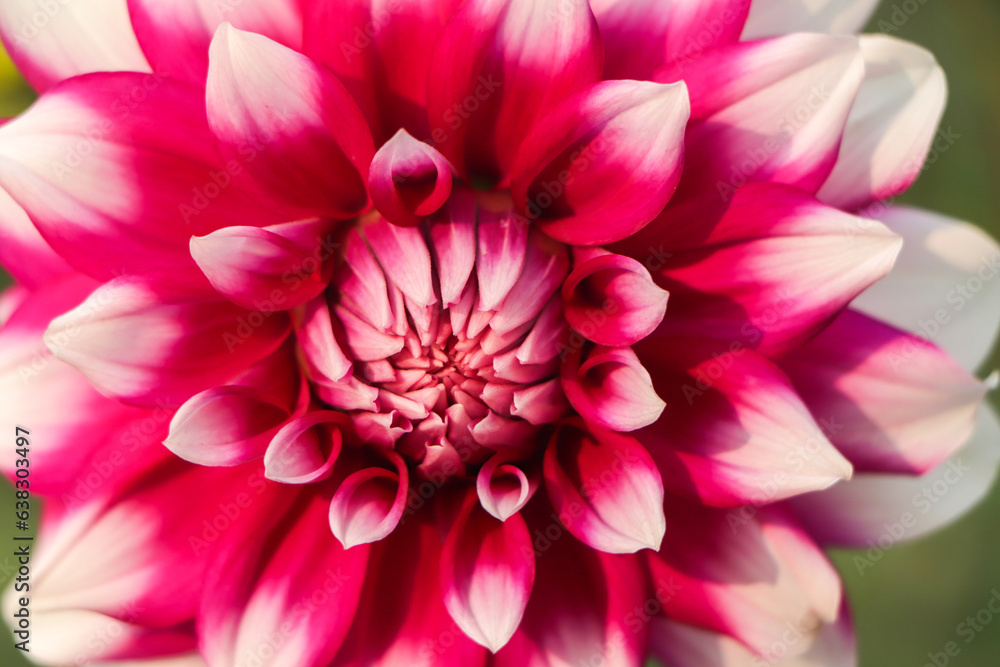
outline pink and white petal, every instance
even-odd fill
[[[253,662],[265,667],[320,667],[330,664],[344,640],[358,605],[367,567],[368,546],[345,550],[324,527],[330,498],[317,493],[302,494],[285,487],[275,490],[269,486],[267,500],[272,503],[273,516],[251,526],[244,522],[228,533],[205,580],[198,627],[202,654],[210,667],[226,667]]]
[[[660,421],[634,434],[656,461],[667,488],[712,506],[729,507],[760,505],[828,487],[852,475],[851,463],[831,444],[786,377],[772,362],[739,344],[725,345],[690,339],[675,340],[652,337],[637,345],[637,352],[654,377],[657,390],[666,400],[667,407]]]
[[[476,270],[478,289],[478,302],[475,307],[480,311],[491,311],[500,306],[516,283],[523,270],[526,261],[529,232],[527,221],[511,209],[504,208],[498,211],[488,210],[480,210],[477,230],[478,240],[476,260]]]
[[[779,355],[802,344],[824,327],[850,301],[889,272],[902,244],[902,239],[881,223],[848,215],[791,190],[767,186],[750,189],[735,200],[713,234],[717,237],[694,250],[676,253],[660,262],[663,267],[653,273],[658,284],[671,293],[670,315],[660,328],[661,333],[695,338],[706,336],[748,347],[768,355]],[[777,211],[781,201],[788,207]]]
[[[98,393],[78,370],[54,358],[41,337],[51,320],[79,304],[98,284],[79,274],[55,282],[30,294],[17,308],[0,331],[0,391],[6,398],[0,408],[0,425],[13,433],[16,426],[28,428],[32,435],[31,465],[35,475],[30,484],[35,491],[61,497],[67,501],[82,501],[98,493],[107,493],[132,479],[135,473],[159,462],[167,454],[160,445],[171,413],[167,409],[144,410],[123,405]],[[0,469],[12,478],[16,471],[15,460],[0,461]],[[60,406],[58,411],[51,410],[54,403]]]
[[[19,283],[29,288],[36,288],[64,276],[72,271],[66,261],[55,252],[41,236],[24,211],[5,191],[0,190],[0,265]]]
[[[861,50],[865,60],[865,77],[848,119],[836,166],[817,194],[820,200],[845,210],[852,210],[898,194],[907,189],[920,173],[944,109],[947,93],[944,73],[930,52],[913,44],[882,35],[860,37]]]
[[[533,321],[539,316],[543,309],[565,280],[570,270],[571,262],[570,254],[565,246],[532,229],[530,233],[523,268],[515,284],[510,289],[488,324],[494,332],[514,334],[520,327],[533,326]]]
[[[516,207],[550,236],[563,242],[578,245],[600,245],[628,237],[654,219],[671,198],[679,182],[684,154],[684,132],[689,116],[690,106],[685,85],[630,81],[604,81],[562,101],[533,126],[518,154],[511,177],[511,190]]]
[[[409,489],[409,477],[407,465],[397,453],[393,452],[388,456],[396,468],[396,472],[382,467],[370,467],[351,474],[343,481],[332,499],[329,512],[329,524],[334,535],[346,549],[382,540],[394,530],[403,515]]]
[[[803,652],[823,625],[835,622],[841,603],[841,585],[837,571],[788,510],[779,506],[751,507],[726,511],[710,508],[671,497],[664,507],[671,528],[671,537],[659,552],[648,556],[651,579],[656,586],[670,592],[666,599],[661,601],[665,615],[674,620],[730,635],[756,654],[761,654],[781,642],[789,627],[802,628],[806,636],[786,651],[792,655]]]
[[[442,545],[438,527],[413,515],[384,540],[372,545],[367,576],[353,626],[331,667],[395,667],[413,664],[416,658],[420,667],[483,667],[489,651],[467,637],[451,617],[444,605],[439,575]]]
[[[462,4],[447,25],[435,49],[429,74],[428,112],[432,138],[460,175],[504,185],[517,153],[536,120],[562,100],[601,79],[602,53],[597,25],[586,0],[568,0],[556,8],[526,0],[472,0]]]
[[[291,415],[286,407],[276,403],[270,395],[254,387],[238,385],[228,385],[207,390],[196,395],[182,405],[171,420],[169,435],[163,444],[172,452],[186,461],[205,466],[234,466],[260,459],[274,436]]]
[[[474,492],[467,494],[459,516],[449,530],[441,558],[441,579],[445,605],[451,616],[467,636],[494,653],[507,643],[521,621],[535,579],[535,560],[530,536],[524,520],[518,513],[501,522],[485,512]]]
[[[610,254],[594,258],[577,266],[563,284],[562,295],[565,302],[566,321],[577,331],[593,342],[609,346],[624,346],[631,345],[646,337],[658,327],[666,313],[668,294],[654,283],[647,269],[636,260],[619,255]]]
[[[654,389],[652,379],[631,348],[611,348],[593,345],[585,354],[578,350],[569,356],[568,361],[561,364],[561,379],[566,398],[577,412],[588,422],[601,427],[617,431],[632,431],[654,423],[661,416],[665,405]]]
[[[264,456],[265,478],[287,484],[305,484],[319,481],[331,475],[342,448],[342,430],[347,424],[347,418],[343,413],[334,411],[314,411],[288,422],[277,432],[269,444]]]
[[[217,27],[226,21],[238,28],[263,35],[293,49],[300,49],[303,26],[300,3],[295,0],[240,0],[236,2],[216,2],[212,0],[128,0],[129,11],[136,35],[143,50],[155,72],[199,86],[204,86],[209,65],[209,46]]]
[[[910,474],[923,474],[955,452],[973,433],[976,411],[987,389],[943,351],[921,338],[908,334],[855,311],[847,310],[813,340],[781,360],[781,365],[816,418],[827,420],[829,440],[861,471]]]
[[[632,553],[644,549],[659,550],[666,528],[663,512],[663,484],[655,463],[646,450],[632,437],[592,428],[588,431],[576,425],[566,425],[554,434],[545,452],[544,473],[546,488],[553,507],[568,530],[587,545],[607,553]]]
[[[468,190],[457,190],[446,204],[439,217],[435,217],[429,226],[429,236],[432,242],[432,249],[438,272],[442,305],[450,308],[459,302],[474,268],[476,256],[476,210],[474,198]]]
[[[732,44],[706,53],[702,57],[661,70],[656,76],[657,81],[685,80],[690,92],[692,122],[685,136],[686,155],[684,176],[673,202],[677,204],[704,197],[706,206],[722,207],[739,187],[748,182],[768,182],[788,184],[813,193],[826,181],[836,161],[843,130],[864,74],[864,64],[857,38],[799,34],[757,42]]]
[[[832,34],[856,34],[863,28],[879,4],[879,0],[754,0],[751,4],[750,12],[741,39],[748,40],[783,35],[795,32],[812,32]]]
[[[351,359],[347,357],[334,335],[333,320],[329,307],[325,299],[314,299],[305,304],[300,320],[296,317],[295,328],[296,339],[301,348],[310,379],[321,382],[332,383],[348,378],[352,372],[353,366]]]
[[[204,278],[192,271],[119,278],[100,287],[75,309],[53,321],[45,334],[46,343],[57,358],[77,368],[103,393],[131,404],[165,407],[178,406],[192,396],[206,389],[228,383],[255,363],[275,352],[291,331],[287,315],[245,310],[220,299]]]
[[[930,212],[903,206],[895,206],[869,211],[871,216],[879,219],[904,239],[903,249],[892,272],[857,298],[852,305],[865,313],[932,341],[953,356],[968,371],[975,371],[989,356],[1000,328],[1000,247],[994,239],[973,225]]]
[[[698,2],[687,2],[680,0],[592,0],[591,5],[600,29],[605,55],[604,75],[606,79],[626,79],[649,80],[655,70],[675,60],[696,58],[704,51],[739,40],[751,3],[744,0],[713,0]]]
[[[789,648],[798,648],[801,642],[809,641],[804,628],[792,627],[786,639],[758,656],[728,635],[690,626],[661,617],[651,620],[651,653],[659,659],[673,665],[696,665],[700,667],[728,667],[735,665],[767,664],[777,667],[857,667],[856,642],[846,603],[836,623],[824,625],[802,654],[789,654]]]
[[[86,4],[66,2],[40,4],[31,0],[11,0],[0,7],[0,32],[4,47],[20,71],[37,90],[43,92],[65,79],[91,72],[118,71],[150,72],[149,65],[140,49],[131,25],[126,0],[95,0]]]
[[[217,291],[238,305],[250,309],[287,310],[306,303],[324,291],[332,275],[333,263],[322,259],[320,242],[329,237],[333,223],[320,219],[277,225],[267,229],[241,226],[224,228],[202,237],[194,236],[190,242],[190,250],[193,258]],[[303,248],[283,235],[284,229],[289,226],[306,227],[313,230],[315,241],[312,248]]]
[[[402,293],[419,306],[428,306],[436,302],[433,285],[431,256],[420,230],[409,228],[401,228],[388,222],[383,218],[379,217],[363,228],[365,238],[385,274]]]
[[[434,148],[413,138],[405,129],[401,129],[385,144],[376,153],[371,165],[368,182],[373,202],[383,216],[396,225],[415,226],[425,217],[434,213],[443,205],[450,195],[452,186],[452,172],[447,160]]]
[[[377,143],[382,144],[400,127],[424,141],[431,139],[427,115],[427,83],[436,41],[461,0],[399,0],[393,3],[382,0],[342,0],[338,3],[314,2],[305,4],[304,53],[333,72],[347,87],[367,116]]]
[[[535,552],[538,570],[534,590],[521,624],[509,643],[493,657],[494,667],[575,667],[594,664],[609,667],[641,667],[647,658],[648,625],[636,617],[635,610],[643,608],[649,598],[647,574],[636,555],[613,555],[594,550],[571,539],[555,539]],[[560,529],[554,519],[539,512],[529,526],[544,533]]]
[[[217,154],[206,122],[203,92],[162,77],[132,73],[98,73],[70,79],[43,96],[27,112],[0,128],[0,185],[21,205],[47,242],[76,269],[103,280],[129,272],[139,273],[194,265],[188,250],[189,236],[236,224],[270,224],[276,221],[233,189],[220,187],[230,178]]]
[[[994,482],[1000,462],[1000,422],[992,408],[984,405],[979,411],[975,433],[962,449],[921,477],[868,473],[857,474],[854,479],[822,492],[795,499],[793,507],[811,533],[824,543],[854,547],[870,546],[872,542],[889,539],[895,542],[912,540],[953,522],[973,508],[988,493]],[[904,532],[899,537],[894,533],[900,529]]]
[[[477,479],[477,492],[480,503],[485,510],[501,521],[505,521],[521,510],[534,494],[538,484],[538,476],[523,470],[524,464],[518,465],[510,456],[500,453],[490,458],[480,470]]]
[[[306,57],[263,36],[237,30],[227,23],[219,27],[212,42],[207,87],[208,120],[225,161],[242,160],[242,169],[231,177],[240,187],[289,219],[319,216],[350,219],[370,206],[366,183],[374,148],[366,121],[346,89],[330,73]]]

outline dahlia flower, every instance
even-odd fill
[[[5,1],[0,11],[3,43],[41,98],[0,130],[2,260],[18,283],[3,295],[0,361],[4,434],[30,430],[30,491],[46,496],[31,585],[31,656],[42,663],[187,667],[640,666],[653,659],[675,667],[854,665],[853,633],[839,578],[823,548],[913,538],[953,519],[984,494],[1000,459],[997,419],[981,405],[988,386],[974,376],[1000,323],[998,245],[970,225],[890,203],[921,171],[946,99],[943,75],[930,53],[890,37],[853,35],[874,8],[870,0],[418,0],[299,2],[295,0],[105,0],[89,3]],[[15,458],[4,456],[3,470],[16,480]],[[8,593],[5,619],[21,595]]]

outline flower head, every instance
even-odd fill
[[[905,189],[919,172],[944,101],[943,76],[929,53],[893,39],[845,36],[863,22],[868,3],[837,3],[817,14],[798,2],[591,0],[402,0],[390,3],[254,0],[221,8],[195,0],[102,3],[103,18],[66,6],[61,21],[32,41],[14,39],[20,2],[0,12],[15,60],[43,94],[33,107],[0,129],[0,185],[14,252],[2,256],[21,285],[4,297],[3,385],[18,388],[10,414],[35,420],[38,490],[51,496],[43,539],[49,558],[37,584],[46,635],[80,627],[70,639],[45,645],[44,661],[148,659],[194,665],[641,665],[652,655],[675,665],[850,664],[854,644],[838,578],[821,547],[863,543],[909,496],[909,476],[943,470],[966,441],[987,464],[963,485],[967,495],[913,530],[926,531],[973,503],[993,478],[995,417],[977,409],[987,388],[971,375],[1000,321],[996,303],[980,305],[978,348],[960,361],[912,332],[926,303],[883,305],[918,266],[965,275],[968,256],[998,248],[967,226],[880,203]],[[97,550],[114,567],[73,575]],[[900,248],[915,233],[925,257]]]

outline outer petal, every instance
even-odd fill
[[[758,505],[825,488],[852,475],[851,465],[832,445],[782,372],[768,360],[736,343],[730,346],[701,342],[693,339],[673,340],[653,336],[636,346],[639,354],[655,379],[657,389],[668,401],[664,416],[655,424],[634,434],[656,461],[668,488],[694,497],[708,505],[730,507],[748,504]]]
[[[908,188],[921,171],[943,111],[947,94],[944,74],[931,53],[915,45],[885,36],[863,36],[860,41],[865,63],[865,77],[847,122],[837,163],[829,178],[816,195],[820,200],[845,210],[856,209],[869,203],[896,195]]]
[[[119,73],[86,75],[66,81],[47,94],[21,116],[0,128],[0,184],[25,210],[48,243],[76,269],[104,280],[120,274],[193,265],[187,247],[191,234],[203,234],[232,224],[268,224],[275,222],[233,189],[223,187],[231,178],[219,159],[206,121],[203,94],[198,90],[155,75]]]
[[[104,71],[150,71],[132,29],[125,0],[93,0],[87,3],[65,2],[38,3],[32,0],[12,0],[0,6],[0,30],[5,48],[18,68],[39,91],[44,91],[63,80],[81,74]]]
[[[790,189],[760,186],[742,190],[709,236],[691,251],[677,252],[659,261],[660,268],[652,273],[658,284],[671,293],[670,315],[661,326],[660,332],[694,338],[706,336],[752,348],[769,355],[781,354],[802,344],[826,325],[849,301],[889,272],[903,241],[881,224],[842,213]],[[702,235],[706,232],[689,228],[692,233]]]
[[[774,506],[725,512],[669,498],[665,506],[672,537],[657,554],[649,554],[648,561],[653,583],[670,594],[662,603],[665,615],[672,619],[730,635],[756,653],[762,653],[781,642],[789,627],[801,629],[807,636],[788,649],[789,654],[801,653],[808,647],[814,633],[835,620],[841,603],[841,586],[837,572],[808,534],[801,528],[788,510]]]
[[[53,357],[41,337],[52,319],[77,306],[97,285],[92,279],[77,275],[53,283],[34,292],[23,301],[0,330],[0,394],[6,398],[0,406],[0,426],[13,433],[16,425],[31,430],[31,487],[33,491],[58,496],[72,507],[98,494],[108,493],[134,477],[134,473],[161,461],[166,453],[161,444],[171,412],[165,409],[145,410],[126,406],[99,394],[79,371]],[[0,469],[13,478],[15,471],[15,459],[0,462]]]
[[[969,442],[954,455],[921,477],[877,474],[860,474],[850,481],[818,494],[811,494],[795,500],[794,507],[812,533],[825,543],[856,547],[867,546],[888,540],[890,544],[919,537],[954,521],[967,512],[987,494],[995,480],[1000,459],[1000,422],[992,409],[984,406],[979,412],[976,431]]]
[[[230,22],[238,28],[263,35],[294,49],[300,49],[303,26],[299,3],[295,0],[241,0],[229,2],[219,2],[212,0],[127,0],[135,31],[143,50],[156,72],[200,86],[204,84],[209,63],[208,50],[213,35],[220,24]]]
[[[351,624],[365,578],[368,550],[366,545],[347,551],[324,528],[329,499],[315,493],[301,494],[268,486],[267,497],[273,514],[269,521],[262,519],[253,526],[244,522],[228,535],[206,579],[199,621],[200,647],[209,667],[225,667],[255,663],[265,667],[318,667],[328,665],[340,647]]]
[[[654,655],[670,664],[704,667],[728,667],[735,665],[767,664],[777,667],[853,667],[857,665],[856,642],[845,604],[837,623],[824,625],[815,639],[805,648],[802,642],[809,642],[811,638],[807,628],[792,626],[784,639],[758,656],[726,634],[711,632],[661,618],[653,619],[650,633],[652,640],[651,650]],[[792,651],[799,652],[805,649],[804,653],[789,655]]]
[[[857,38],[799,34],[757,42],[736,44],[711,51],[700,58],[664,69],[655,76],[657,81],[673,81],[683,78],[690,91],[692,123],[685,137],[687,156],[684,174],[674,205],[700,195],[706,200],[698,206],[717,206],[730,200],[735,190],[746,183],[766,181],[789,184],[813,193],[825,182],[836,161],[842,133],[864,74],[864,65]]]
[[[46,342],[58,358],[76,367],[101,391],[125,401],[143,405],[176,406],[200,391],[226,383],[263,358],[273,353],[287,336],[290,326],[286,314],[247,311],[219,299],[200,275],[175,273],[168,276],[153,274],[142,277],[122,277],[102,286],[76,309],[54,320],[46,333]]]
[[[542,516],[539,511],[533,519],[534,552],[538,565],[538,576],[524,619],[510,642],[494,658],[495,667],[577,667],[581,665],[603,665],[607,667],[638,667],[646,661],[649,624],[642,622],[641,611],[649,595],[646,572],[635,555],[612,555],[593,550],[564,535],[549,540],[545,535],[559,535],[560,526],[553,517]]]
[[[488,654],[487,650],[467,637],[451,617],[443,602],[439,573],[442,545],[437,528],[418,515],[403,523],[385,540],[372,545],[368,572],[355,620],[344,646],[338,654],[332,667],[397,667],[404,664],[425,667],[482,667]]]
[[[932,213],[901,206],[872,209],[869,214],[882,220],[891,229],[905,239],[903,250],[892,272],[856,299],[853,305],[864,312],[928,339],[946,350],[968,370],[973,372],[986,359],[995,342],[1000,321],[1000,246],[984,232],[972,225]]]
[[[40,235],[22,208],[4,191],[0,189],[0,265],[14,277],[18,283],[30,288],[38,287],[70,272],[71,268],[48,244]]]
[[[600,80],[602,56],[597,26],[586,0],[568,0],[557,7],[528,0],[473,0],[463,3],[446,28],[435,49],[429,79],[428,110],[432,140],[460,173],[491,181],[505,181],[517,152],[535,121],[564,98]]]
[[[686,60],[697,57],[704,51],[738,40],[751,4],[746,0],[714,0],[691,2],[682,0],[590,0],[599,26],[605,51],[605,78],[648,80],[656,69],[678,59]]]
[[[635,439],[600,429],[592,429],[588,432],[574,426],[564,426],[552,438],[545,452],[544,471],[546,485],[553,507],[568,530],[591,547],[609,553],[631,553],[643,549],[659,549],[666,527],[663,515],[663,484],[653,459]]]
[[[961,446],[973,432],[976,411],[987,389],[945,353],[931,344],[849,309],[806,346],[784,358],[781,364],[816,419],[827,419],[827,435],[833,443],[859,470],[906,473],[923,473],[935,466]]]
[[[441,561],[441,575],[444,603],[453,619],[471,639],[495,652],[508,642],[521,620],[535,578],[535,566],[530,537],[523,518],[517,514],[502,522],[487,514],[479,505],[475,492],[466,496],[461,513],[449,531]]]
[[[864,26],[879,4],[879,0],[754,0],[742,36],[743,40],[748,40],[781,35],[797,32],[816,32],[834,34],[848,34],[857,33]]]
[[[666,85],[632,81],[608,81],[597,84],[559,104],[532,128],[517,156],[512,175],[512,195],[518,208],[552,238],[575,245],[598,245],[626,238],[652,220],[668,202],[680,179],[684,150],[683,135],[689,115],[687,92],[683,84]]]
[[[304,53],[329,69],[345,84],[367,115],[378,144],[382,143],[401,127],[425,142],[430,138],[426,108],[428,74],[433,60],[434,47],[442,30],[460,0],[340,0],[335,2],[305,2]]]
[[[244,159],[244,169],[232,176],[239,185],[290,218],[321,216],[349,218],[368,208],[367,170],[375,151],[365,119],[345,88],[332,75],[311,60],[260,35],[242,32],[225,23],[217,32],[211,47],[207,91],[208,118],[222,155],[228,160]]]

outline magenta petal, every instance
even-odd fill
[[[371,467],[355,472],[344,480],[331,501],[329,516],[329,521],[332,532],[346,549],[384,539],[395,529],[403,514],[409,489],[408,466],[398,454],[392,453],[390,457],[396,467],[396,472],[383,468]]]
[[[654,331],[662,320],[666,311],[668,294],[654,283],[648,271],[638,261],[619,255],[609,254],[594,258],[579,265],[566,280],[562,288],[566,319],[571,326],[591,341],[608,346],[628,346],[644,338]]]
[[[221,3],[214,0],[128,0],[129,11],[135,31],[143,51],[156,72],[200,86],[204,85],[209,65],[209,46],[218,26],[228,21],[239,29],[263,35],[291,48],[298,49],[301,45],[303,25],[300,4],[297,0],[243,0]]]
[[[517,152],[535,121],[563,99],[600,79],[602,56],[597,26],[586,0],[565,0],[555,13],[531,0],[468,0],[459,7],[436,46],[429,75],[428,113],[432,138],[460,174],[503,183],[512,165]]]
[[[41,236],[23,209],[5,192],[0,189],[0,265],[20,284],[30,288],[39,287],[73,271],[65,260],[57,254]]]
[[[904,332],[855,311],[847,310],[812,341],[781,360],[781,365],[816,418],[828,420],[830,441],[860,470],[886,473],[925,474],[961,447],[973,433],[977,413],[986,388],[943,351],[922,338]]]
[[[267,448],[264,457],[265,476],[269,479],[288,484],[304,484],[319,481],[329,476],[340,453],[342,445],[342,437],[340,428],[346,420],[343,413],[331,411],[315,411],[286,423],[274,436]]]
[[[630,348],[609,348],[597,346],[590,349],[584,361],[578,352],[570,356],[568,364],[563,362],[561,378],[566,397],[580,415],[589,422],[615,431],[631,431],[654,423],[663,411],[665,403],[656,395],[650,375]]]
[[[268,229],[250,227],[227,227],[203,237],[191,237],[191,255],[215,289],[235,303],[248,309],[265,310],[287,310],[307,302],[320,294],[329,282],[333,266],[328,253],[322,252],[320,243],[329,232],[330,224],[321,220],[290,224],[307,226],[315,231],[315,247],[310,249],[303,248],[281,235],[284,224]]]
[[[518,208],[547,234],[566,243],[589,246],[609,243],[631,235],[655,218],[671,198],[680,179],[684,150],[684,132],[690,111],[686,86],[632,81],[608,81],[597,84],[559,104],[533,127],[519,152],[511,180],[511,193]]]
[[[452,617],[465,634],[478,643],[495,652],[505,645],[517,628],[526,607],[535,576],[535,561],[529,533],[523,518],[517,514],[502,522],[487,514],[479,505],[475,494],[468,494],[461,513],[448,532],[441,561],[441,578],[445,605]]]
[[[267,483],[257,503],[268,511],[235,525],[226,533],[204,584],[204,594],[198,620],[201,651],[208,667],[229,667],[257,662],[262,646],[272,649],[271,658],[264,664],[303,667],[324,667],[330,664],[348,632],[359,602],[367,568],[368,546],[345,550],[324,527],[329,503],[320,493],[303,494],[289,488]],[[273,635],[279,629],[284,640],[273,645],[262,640]],[[313,603],[325,599],[328,604]]]
[[[413,138],[405,129],[401,129],[376,152],[369,171],[368,181],[372,199],[381,214],[389,221],[399,225],[416,226],[422,219],[438,210],[450,196],[452,185],[451,168],[446,159],[434,148]]]
[[[194,266],[188,250],[189,238],[232,225],[268,225],[279,221],[229,186],[232,176],[219,158],[206,118],[203,92],[163,77],[127,72],[90,74],[65,81],[37,101],[27,112],[0,128],[0,185],[23,208],[48,244],[78,270],[104,281],[121,274]]]
[[[258,361],[274,353],[289,334],[290,324],[286,314],[247,311],[219,298],[200,274],[175,272],[116,279],[99,288],[80,306],[53,321],[46,333],[46,343],[58,358],[76,367],[101,391],[126,402],[142,405],[177,406],[198,392],[227,383]]]
[[[544,475],[549,497],[556,512],[569,531],[591,547],[609,553],[631,553],[644,549],[659,550],[666,528],[663,512],[663,483],[654,461],[638,441],[631,437],[599,429],[583,430],[575,426],[565,426],[554,435],[545,452]]]
[[[239,385],[214,388],[196,395],[183,404],[171,420],[170,434],[163,444],[182,459],[205,466],[235,466],[260,458],[274,435],[289,416],[287,409],[274,403],[273,399],[259,389]]]
[[[207,94],[208,119],[224,159],[240,168],[230,175],[239,186],[288,219],[321,216],[349,219],[370,206],[366,188],[367,172],[374,150],[366,121],[346,90],[332,75],[311,60],[260,35],[242,32],[224,23],[217,32],[211,46]]]
[[[605,52],[605,78],[649,80],[656,69],[676,60],[685,61],[699,57],[703,52],[739,40],[751,3],[744,0],[700,0],[696,3],[682,0],[590,0],[598,23]]]

